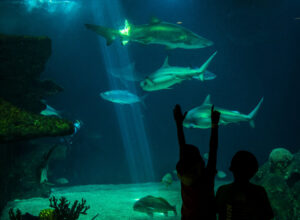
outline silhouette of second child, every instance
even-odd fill
[[[198,219],[209,220],[215,220],[216,216],[214,192],[214,181],[216,173],[217,150],[218,142],[218,125],[220,117],[220,113],[218,111],[214,111],[214,107],[212,105],[211,114],[212,129],[211,134],[210,145],[208,162],[206,168],[204,162],[197,147],[185,143],[185,139],[183,129],[183,122],[187,112],[183,116],[180,106],[176,105],[174,109],[174,118],[176,122],[180,153],[179,161],[176,166],[178,176],[181,182],[181,193],[182,197],[181,220],[194,220]]]
[[[245,151],[238,151],[234,156],[231,162],[230,170],[231,170],[234,176],[234,181],[233,183],[221,186],[218,190],[216,196],[217,211],[219,215],[219,220],[269,220],[274,217],[272,209],[265,189],[261,186],[250,183],[249,181],[255,174],[258,170],[258,163],[254,155],[249,152]]]

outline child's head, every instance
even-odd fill
[[[255,175],[258,170],[258,163],[256,157],[251,153],[247,151],[238,151],[233,157],[231,163],[230,169],[233,173],[235,180],[248,181]]]
[[[205,164],[203,160],[197,147],[196,147],[192,145],[185,145],[184,150],[184,152],[182,152],[182,156],[180,160],[177,164],[176,167],[178,175],[178,176],[182,182],[186,185],[192,185],[203,173],[203,169],[204,171]]]

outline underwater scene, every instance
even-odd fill
[[[257,219],[300,220],[300,141],[299,137],[300,86],[300,2],[296,0],[285,1],[280,0],[101,0],[0,0],[0,219],[81,220],[154,219],[253,220]]]

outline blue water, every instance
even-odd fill
[[[184,110],[188,110],[202,103],[207,95],[211,95],[212,101],[215,105],[248,114],[264,96],[264,102],[255,119],[256,127],[252,128],[245,122],[220,127],[220,143],[218,155],[218,168],[227,172],[231,158],[235,152],[241,149],[249,150],[257,156],[260,163],[266,161],[271,150],[276,147],[284,147],[295,153],[299,147],[298,127],[300,123],[298,115],[299,109],[299,30],[300,24],[299,1],[232,1],[225,3],[215,0],[198,1],[194,0],[110,0],[66,1],[62,3],[44,0],[33,5],[34,1],[0,1],[0,32],[8,34],[46,36],[52,39],[52,54],[41,77],[45,79],[52,79],[64,88],[64,92],[47,99],[49,105],[61,111],[63,116],[71,120],[80,119],[83,123],[82,128],[74,138],[69,155],[66,160],[54,165],[53,169],[61,176],[68,178],[72,184],[121,183],[159,181],[164,174],[174,170],[178,157],[178,148],[175,125],[171,111],[178,102]],[[98,95],[102,92],[114,89],[127,89],[141,96],[146,94],[137,83],[129,83],[127,88],[117,79],[108,74],[109,69],[123,66],[135,61],[137,71],[144,75],[152,73],[161,66],[167,55],[170,65],[198,67],[217,49],[218,53],[208,69],[218,76],[210,81],[187,80],[169,90],[163,90],[149,93],[145,100],[145,106],[138,104],[123,106],[105,101]],[[86,22],[116,28],[123,27],[125,18],[135,24],[147,24],[152,16],[171,23],[182,22],[181,25],[214,42],[213,46],[201,49],[191,50],[178,49],[167,50],[161,45],[143,45],[134,42],[122,47],[118,40],[108,47],[104,39],[83,27]],[[209,130],[186,129],[187,142],[196,145],[204,155],[208,150]],[[91,138],[92,134],[99,138]]]

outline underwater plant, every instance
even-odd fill
[[[12,207],[9,211],[9,219],[12,220],[21,220],[22,219],[21,214],[21,212],[18,208],[16,212],[16,214],[13,209]]]
[[[65,197],[61,197],[58,203],[58,199],[53,196],[49,199],[50,203],[50,207],[53,208],[54,208],[54,219],[59,220],[75,220],[79,218],[80,214],[84,215],[88,214],[86,212],[90,207],[91,206],[86,206],[86,200],[82,198],[81,204],[77,199],[73,204],[71,208],[69,207],[70,203]]]

